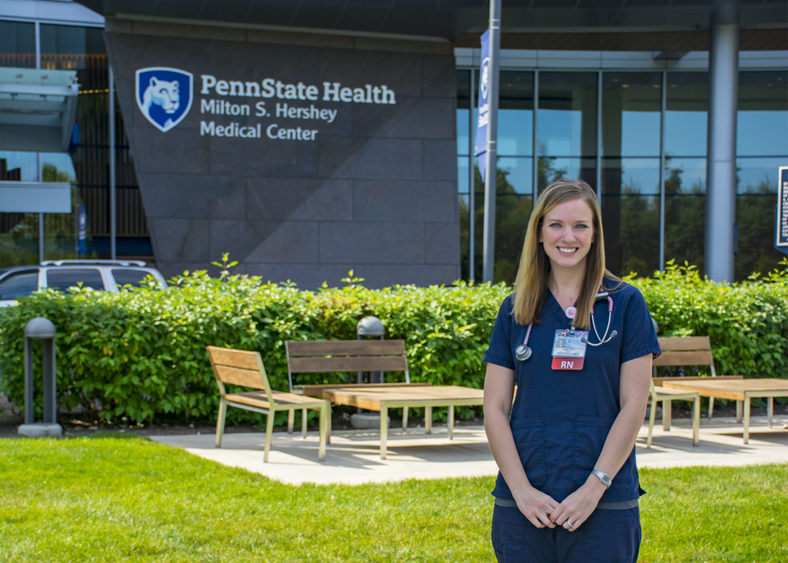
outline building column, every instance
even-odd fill
[[[710,35],[709,84],[705,241],[705,273],[711,280],[733,282],[734,270],[734,239],[736,180],[736,133],[738,86],[738,48],[739,42],[738,3],[734,1],[722,1],[712,16]]]

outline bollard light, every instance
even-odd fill
[[[28,322],[24,330],[25,392],[25,424],[21,425],[18,430],[19,435],[30,437],[57,436],[62,435],[62,429],[57,422],[56,361],[56,329],[52,322],[45,318],[37,317]],[[35,340],[41,340],[43,349],[43,423],[34,423],[34,376],[33,345]]]
[[[357,324],[357,337],[366,336],[383,338],[385,334],[385,328],[382,322],[377,317],[369,316],[364,318]]]

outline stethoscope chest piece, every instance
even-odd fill
[[[515,356],[518,361],[526,361],[531,357],[532,353],[532,349],[528,346],[526,344],[522,344],[516,348],[515,352]]]
[[[603,338],[600,338],[596,327],[593,306],[590,311],[591,323],[595,333],[599,342],[595,343],[590,343],[586,337],[581,338],[582,342],[590,346],[599,346],[612,340],[618,334],[617,330],[613,330],[608,338],[608,332],[612,319],[613,301],[607,292],[601,292],[597,294],[595,302],[606,298],[608,302],[608,324]],[[533,323],[529,323],[527,331],[523,343],[515,348],[515,357],[518,361],[523,362],[529,359],[532,354],[532,350],[528,345]],[[565,312],[568,318],[573,318],[576,314],[576,307],[570,307]],[[574,326],[570,330],[574,330]]]

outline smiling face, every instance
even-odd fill
[[[545,252],[550,260],[553,269],[563,269],[572,270],[578,268],[585,268],[585,260],[594,241],[593,212],[589,205],[582,199],[575,199],[559,204],[546,213],[543,219],[538,241],[542,244]]]

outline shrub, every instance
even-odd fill
[[[670,261],[667,269],[648,279],[626,280],[641,289],[653,317],[660,324],[660,336],[708,335],[711,341],[717,374],[743,375],[748,378],[767,377],[788,378],[788,266],[788,261],[783,260],[784,270],[771,272],[763,280],[754,274],[749,281],[732,285],[716,283],[701,279],[696,268],[687,264],[679,266]]]
[[[192,419],[214,417],[218,406],[216,385],[204,347],[214,345],[261,351],[273,388],[287,389],[286,340],[354,339],[357,322],[366,315],[377,315],[388,328],[387,337],[407,340],[411,380],[479,386],[482,380],[481,350],[486,346],[497,305],[509,291],[503,286],[418,288],[407,286],[374,291],[352,282],[342,289],[323,287],[318,292],[300,291],[291,284],[261,284],[260,278],[236,275],[213,280],[203,271],[176,277],[167,292],[151,287],[126,288],[118,294],[77,288],[66,294],[44,289],[0,313],[0,374],[0,388],[17,406],[24,403],[23,328],[32,317],[47,317],[57,326],[57,377],[59,405],[66,411],[80,406],[108,421],[122,417],[142,422],[160,414]],[[242,419],[259,420],[259,416],[230,410],[228,423]],[[35,410],[41,414],[40,380]]]
[[[0,391],[17,405],[24,404],[23,330],[27,322],[34,317],[48,317],[57,327],[57,376],[59,405],[66,410],[81,407],[108,421],[126,417],[141,422],[159,416],[202,419],[215,417],[218,405],[217,392],[205,347],[214,345],[261,351],[273,388],[288,388],[285,342],[292,340],[353,339],[357,322],[366,315],[378,316],[387,328],[387,338],[406,340],[411,380],[482,388],[484,375],[483,358],[500,303],[512,289],[502,284],[473,286],[460,282],[450,287],[397,286],[380,290],[365,289],[357,279],[347,278],[345,287],[300,291],[292,284],[262,284],[260,278],[229,274],[225,270],[219,279],[212,279],[204,272],[187,273],[172,280],[169,290],[159,291],[155,285],[113,293],[77,288],[64,295],[49,289],[21,299],[17,306],[0,310]],[[651,279],[626,280],[640,288],[664,335],[710,335],[718,373],[739,373],[747,377],[788,377],[788,269],[732,286],[701,280],[693,266],[671,266]],[[227,424],[260,420],[258,416],[231,409]],[[479,411],[468,408],[457,411],[460,418]],[[35,410],[41,412],[40,380]]]

